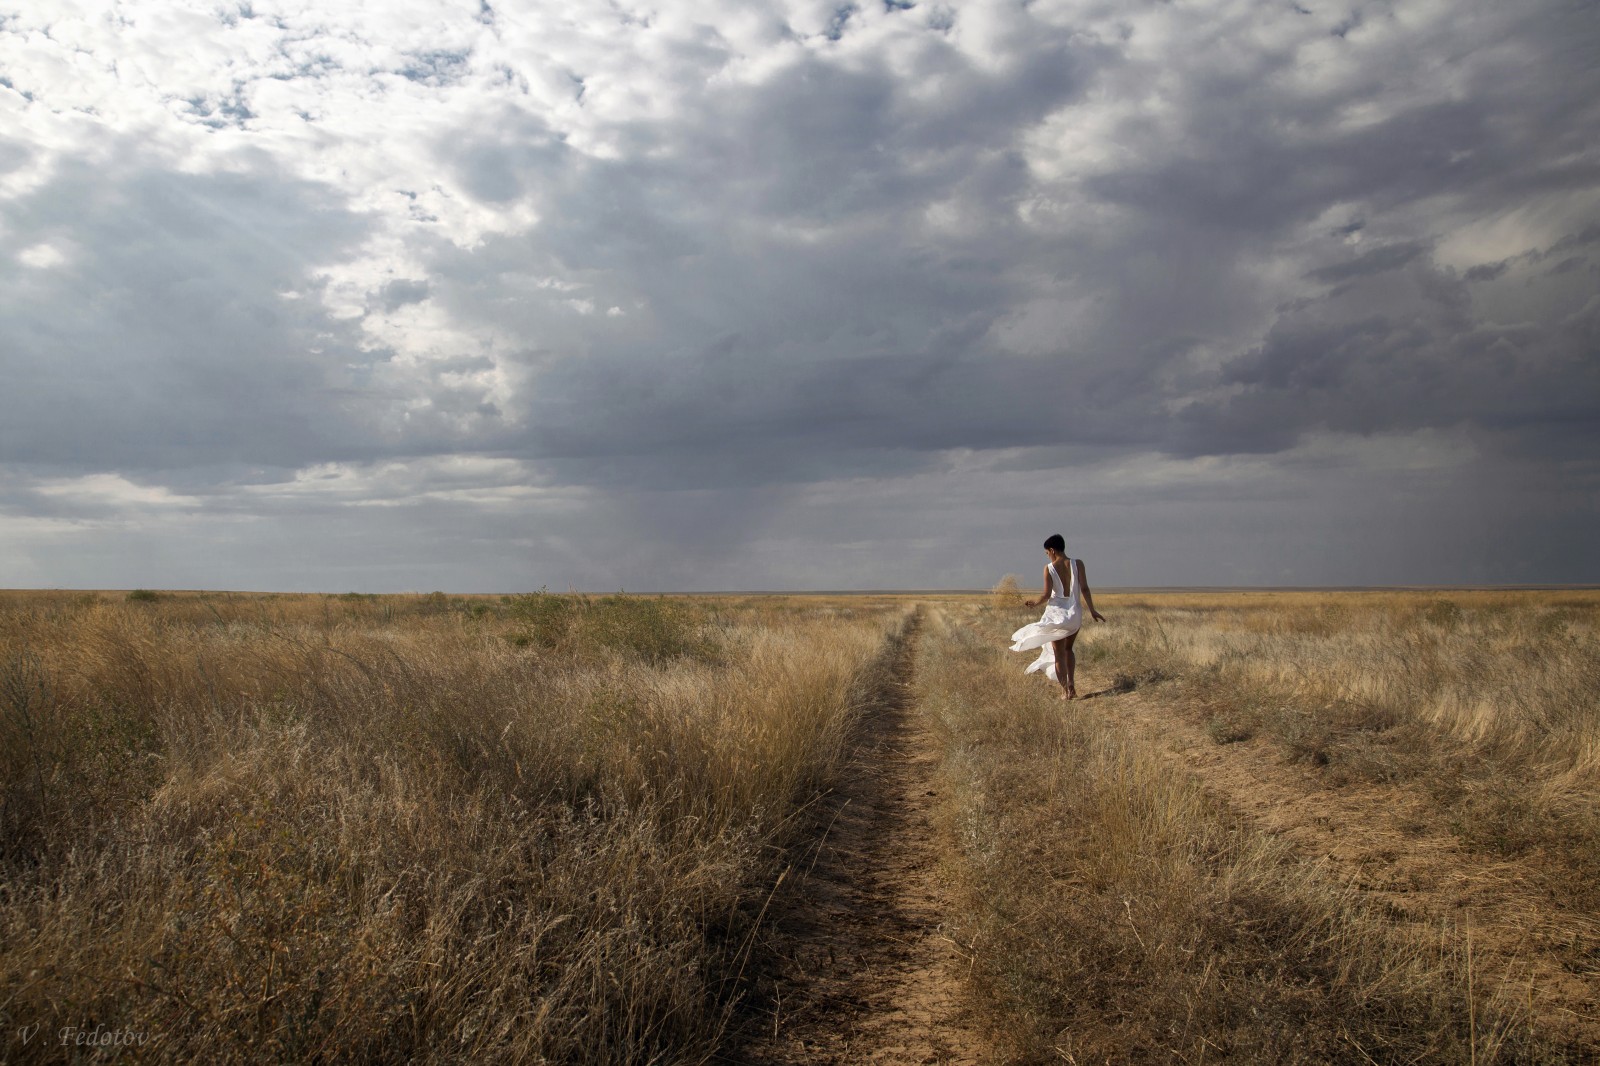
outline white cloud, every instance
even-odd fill
[[[42,495],[107,509],[183,508],[196,506],[200,501],[194,497],[175,494],[164,486],[139,484],[115,473],[97,473],[74,478],[42,480],[33,490]]]
[[[44,270],[60,266],[67,262],[67,256],[59,249],[50,243],[40,243],[24,249],[17,253],[17,259],[28,267]]]

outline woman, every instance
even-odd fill
[[[1062,700],[1076,699],[1074,642],[1081,626],[1083,607],[1087,606],[1091,617],[1098,621],[1106,620],[1095,608],[1082,560],[1074,560],[1064,556],[1065,542],[1061,534],[1053,534],[1043,543],[1048,560],[1044,570],[1044,589],[1039,599],[1025,601],[1026,607],[1047,604],[1040,620],[1014,632],[1012,650],[1019,652],[1042,648],[1040,655],[1025,671],[1031,673],[1042,669],[1063,687]],[[1066,664],[1065,677],[1057,667],[1062,661]]]

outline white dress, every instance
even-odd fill
[[[1048,567],[1053,591],[1046,605],[1040,621],[1024,626],[1013,634],[1012,651],[1023,652],[1041,648],[1039,656],[1024,672],[1029,673],[1045,670],[1049,679],[1059,682],[1053,643],[1079,632],[1082,621],[1082,608],[1077,565],[1073,559],[1067,559],[1066,563],[1071,580],[1070,588],[1063,589],[1060,576],[1055,566]]]

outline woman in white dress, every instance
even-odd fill
[[[1062,687],[1062,700],[1076,699],[1074,642],[1081,626],[1084,606],[1096,621],[1105,621],[1104,617],[1095,609],[1083,562],[1066,557],[1064,537],[1054,533],[1043,543],[1048,562],[1044,569],[1044,587],[1040,599],[1024,601],[1026,606],[1047,605],[1040,620],[1014,632],[1012,650],[1020,652],[1041,649],[1039,657],[1026,669],[1027,673],[1043,670]],[[1064,676],[1057,666],[1065,662]]]

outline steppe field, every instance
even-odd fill
[[[0,592],[0,1058],[7,1062],[362,1063],[1581,1063],[1600,1058],[1600,591],[1180,592],[1096,596],[1108,620],[1079,638],[1079,701],[1066,703],[1007,646],[1010,632],[1036,617],[1007,580],[985,595],[503,597]]]

